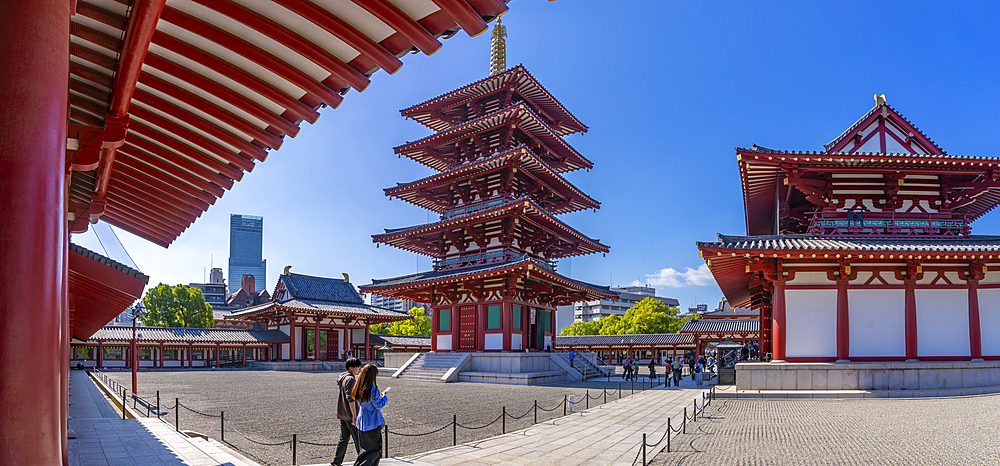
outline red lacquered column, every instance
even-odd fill
[[[915,292],[915,280],[904,280],[905,298],[905,307],[904,314],[906,360],[917,360],[917,322]]]
[[[772,361],[784,361],[785,355],[785,285],[784,279],[778,279],[773,282],[772,307],[772,352],[773,356]]]
[[[979,278],[968,278],[969,321],[971,358],[975,360],[982,360],[981,332],[978,293],[978,286]]]
[[[849,361],[849,308],[847,284],[848,280],[837,280],[837,361]]]
[[[0,464],[60,465],[64,462],[62,445],[66,434],[62,417],[61,367],[70,363],[64,359],[63,331],[66,300],[67,272],[64,263],[66,226],[65,183],[65,160],[68,83],[70,2],[65,0],[5,0],[0,3],[0,170],[0,217],[0,299]]]

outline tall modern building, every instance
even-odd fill
[[[264,290],[266,286],[266,260],[262,258],[262,237],[263,217],[238,214],[231,214],[230,243],[229,268],[229,293],[234,293],[240,290],[243,274],[252,274],[255,279],[255,291],[259,292]]]

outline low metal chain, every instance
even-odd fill
[[[534,407],[530,407],[524,414],[520,416],[515,416],[508,414],[507,415],[509,418],[514,419],[520,419],[525,417],[533,411]]]
[[[217,418],[221,417],[221,415],[216,415],[203,413],[190,408],[182,404],[178,403],[179,406],[189,411],[203,416]]]
[[[234,426],[227,420],[223,420],[229,427],[239,435],[248,441],[252,442],[252,443],[264,446],[280,446],[285,445],[293,443],[291,440],[283,442],[278,443],[274,443],[260,442],[252,439],[248,437],[239,430]]]
[[[476,430],[485,428],[499,421],[504,414],[502,414],[496,418],[492,421],[482,426],[475,427],[471,427],[463,425],[460,423],[455,422],[455,424],[459,427],[460,427],[471,430]]]
[[[331,444],[321,443],[316,443],[310,442],[303,440],[297,440],[297,443],[315,446],[324,447],[334,447],[339,445],[335,443]]]
[[[562,406],[564,402],[560,402],[560,403],[554,406],[553,408],[549,409],[544,408],[540,406],[537,408],[543,411],[550,412],[554,411],[558,409]]]
[[[428,432],[416,434],[396,432],[390,430],[389,433],[393,435],[398,435],[406,437],[415,437],[433,434],[441,431],[449,427],[452,424],[445,424],[445,425],[437,429]]]

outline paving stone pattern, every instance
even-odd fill
[[[696,422],[688,425],[688,433],[675,439],[670,453],[660,452],[650,464],[659,466],[674,465],[1000,465],[1000,394],[966,397],[908,399],[716,400]]]
[[[143,371],[139,373],[139,395],[155,402],[156,389],[160,391],[162,407],[172,407],[176,396],[185,407],[214,417],[200,415],[182,407],[179,413],[180,428],[203,433],[214,439],[220,439],[220,411],[224,411],[227,422],[225,441],[252,460],[265,464],[291,464],[291,445],[260,445],[247,440],[231,429],[236,428],[249,439],[268,444],[287,442],[297,433],[297,462],[301,464],[330,462],[340,427],[335,415],[335,393],[338,371],[308,372],[236,370]],[[390,429],[389,456],[411,455],[452,445],[452,418],[457,415],[460,426],[479,427],[498,419],[504,406],[510,416],[524,416],[520,419],[507,418],[506,432],[527,428],[533,424],[533,400],[539,403],[538,422],[561,417],[564,395],[576,394],[580,410],[585,407],[584,394],[591,389],[591,408],[604,402],[603,389],[608,388],[608,403],[618,399],[618,385],[622,383],[622,397],[631,394],[631,383],[618,378],[544,386],[520,386],[465,383],[438,383],[389,378],[381,373],[379,380],[379,388],[391,387],[388,406],[382,411]],[[481,429],[457,428],[458,444],[501,435],[502,424],[498,421]],[[129,372],[108,372],[109,376],[121,383],[130,383]],[[396,433],[420,434],[446,426],[442,431],[429,435],[408,437]],[[164,418],[173,424],[175,414],[172,409],[162,409]],[[354,451],[349,447],[347,460],[353,461]],[[303,441],[327,445],[321,446],[306,445]],[[636,383],[634,392],[639,393],[641,385]]]

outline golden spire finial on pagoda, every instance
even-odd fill
[[[885,94],[879,95],[875,94],[876,107],[886,104],[886,101]]]
[[[502,25],[501,19],[499,16],[491,34],[491,45],[490,76],[503,72],[506,68],[506,54],[505,39],[507,35],[506,31],[506,27]]]

